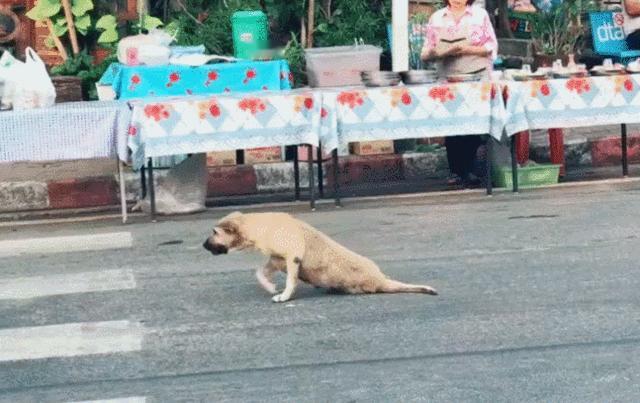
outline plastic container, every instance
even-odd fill
[[[519,187],[533,187],[557,184],[559,179],[560,165],[552,164],[537,164],[518,168],[518,181]],[[512,170],[510,167],[498,166],[494,170],[494,182],[496,187],[501,188],[509,188],[513,187]]]
[[[346,46],[319,48],[309,49],[305,51],[305,55],[309,85],[312,87],[336,87],[343,86],[362,85],[361,72],[366,71],[380,71],[380,57],[383,49],[370,45],[358,45],[356,46]]]
[[[261,11],[238,11],[233,14],[231,18],[234,53],[235,57],[241,59],[253,59],[256,53],[269,48],[268,31],[268,19],[266,14]]]

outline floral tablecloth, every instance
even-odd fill
[[[126,100],[153,97],[215,94],[227,92],[249,92],[271,90],[286,90],[291,88],[292,78],[287,61],[282,60],[261,62],[251,61],[212,64],[196,67],[172,65],[152,66],[127,66],[117,63],[112,64],[106,71],[100,80],[99,84],[112,86],[119,100]]]
[[[505,129],[508,135],[532,129],[541,129],[591,126],[628,123],[640,123],[640,75],[618,75],[620,76],[597,77],[545,80],[524,82],[506,82],[507,119]]]
[[[323,102],[323,132],[337,131],[336,144],[330,145],[343,147],[350,142],[451,136],[460,135],[477,135],[490,134],[497,139],[501,138],[506,117],[504,102],[498,85],[488,82],[472,82],[466,83],[425,85],[387,88],[364,88],[325,92]]]
[[[131,150],[134,168],[138,169],[144,164],[145,158],[182,154],[276,146],[307,144],[318,145],[320,140],[320,125],[322,102],[322,93],[307,91],[287,91],[285,92],[266,92],[247,94],[223,94],[218,96],[132,101],[132,121],[129,128],[128,144]]]

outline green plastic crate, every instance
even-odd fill
[[[232,34],[235,57],[241,59],[253,59],[259,52],[269,48],[268,31],[268,19],[266,14],[261,11],[238,11],[233,14],[231,18],[232,28]]]
[[[518,168],[518,181],[519,187],[533,187],[550,185],[558,183],[560,170],[561,165],[553,164],[536,164]],[[512,188],[513,184],[511,167],[498,166],[494,168],[494,173],[493,177],[495,186],[499,188]]]

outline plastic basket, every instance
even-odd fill
[[[312,87],[332,87],[358,85],[362,84],[361,77],[361,71],[378,71],[380,68],[380,57],[383,49],[370,45],[360,45],[356,46],[345,46],[318,48],[309,49],[305,50],[305,55],[309,85]]]
[[[559,179],[560,165],[554,164],[537,164],[518,168],[518,181],[519,187],[536,187],[557,184]],[[498,166],[494,168],[493,178],[496,187],[501,188],[511,188],[513,184],[511,167]]]

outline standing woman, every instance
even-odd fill
[[[482,7],[472,7],[474,0],[445,0],[446,7],[434,13],[431,17],[427,26],[426,40],[422,52],[422,58],[426,60],[435,60],[441,78],[453,74],[481,74],[483,80],[488,80],[491,74],[493,62],[497,56],[497,39],[488,14]],[[476,185],[480,182],[472,173],[476,158],[477,151],[483,139],[479,136],[460,136],[446,137],[445,142],[451,177],[448,184],[470,186]]]

